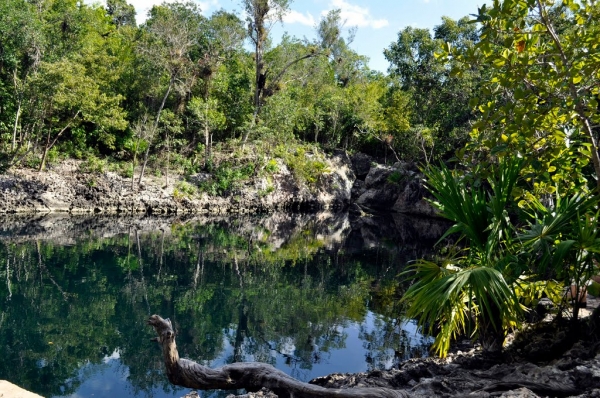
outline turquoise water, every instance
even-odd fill
[[[222,220],[164,224],[160,229],[131,227],[102,234],[83,228],[63,239],[58,233],[46,239],[43,232],[21,236],[4,232],[0,252],[0,377],[46,397],[180,397],[190,390],[172,386],[165,377],[159,349],[150,339],[154,333],[145,323],[148,316],[155,313],[174,321],[180,355],[214,367],[234,362],[264,361],[303,381],[335,372],[354,372],[391,368],[401,360],[426,354],[430,341],[419,334],[413,323],[402,319],[402,309],[398,301],[403,289],[396,278],[415,252],[396,242],[361,239],[346,224],[338,230],[332,224],[315,222],[274,224],[272,219]],[[225,397],[226,392],[202,392],[202,397]]]

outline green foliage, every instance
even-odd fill
[[[265,171],[272,174],[277,172],[279,169],[277,162],[273,159],[270,159],[265,166]]]
[[[34,5],[20,0],[10,0],[0,5],[0,99],[2,103],[0,118],[0,157],[4,169],[22,160],[43,167],[53,146],[67,156],[82,160],[107,157],[142,165],[155,155],[159,167],[175,166],[178,172],[193,173],[212,163],[213,149],[221,143],[232,142],[247,134],[273,147],[291,141],[311,142],[331,148],[369,151],[382,157],[419,159],[422,150],[412,138],[410,118],[414,111],[410,93],[399,89],[388,76],[368,70],[365,58],[350,49],[352,33],[346,38],[341,37],[342,20],[339,10],[333,10],[318,23],[316,40],[310,41],[285,36],[277,46],[269,43],[267,27],[289,8],[288,2],[273,2],[265,9],[256,2],[243,2],[250,12],[252,37],[260,43],[256,57],[244,48],[243,39],[248,33],[247,24],[231,13],[219,11],[205,18],[195,4],[187,2],[165,3],[152,8],[144,24],[136,26],[133,6],[122,0],[109,0],[105,7],[68,0],[60,1],[41,0]],[[301,180],[309,179],[310,167],[303,172],[303,160],[289,158]],[[28,151],[42,159],[31,162],[22,156]],[[262,69],[263,86],[259,88],[257,69]],[[319,173],[320,163],[311,166]],[[427,140],[427,148],[437,147]]]
[[[439,168],[429,167],[425,170],[427,188],[435,198],[434,204],[439,210],[441,215],[454,223],[441,239],[456,233],[466,241],[465,254],[445,261],[441,265],[428,261],[418,261],[412,269],[415,274],[416,281],[408,290],[402,300],[410,303],[407,316],[418,318],[420,326],[428,325],[429,331],[439,326],[434,347],[440,356],[445,356],[453,339],[462,334],[478,337],[482,342],[484,349],[501,349],[506,330],[517,326],[522,312],[519,301],[512,286],[520,275],[514,273],[517,261],[515,246],[512,242],[516,232],[510,220],[508,209],[512,199],[512,191],[518,179],[522,161],[512,157],[499,163],[494,173],[487,180],[489,189],[474,185],[467,179],[455,174],[443,164]]]
[[[597,271],[597,263],[600,258],[600,238],[597,231],[597,197],[584,194],[564,197],[557,193],[548,206],[532,195],[518,207],[515,202],[515,188],[518,184],[524,160],[513,156],[500,159],[484,177],[476,174],[461,174],[443,165],[439,168],[429,167],[425,170],[426,185],[436,200],[431,202],[440,210],[440,214],[454,223],[439,241],[458,232],[458,255],[454,254],[438,263],[420,259],[412,268],[416,280],[402,299],[410,304],[407,315],[418,318],[420,324],[431,332],[439,328],[434,347],[439,355],[445,356],[452,340],[464,334],[479,338],[485,349],[500,349],[507,330],[518,326],[522,321],[522,308],[531,308],[543,297],[548,297],[558,305],[563,305],[566,297],[562,286],[574,286],[578,294]],[[578,308],[574,305],[573,322],[578,319]]]
[[[107,169],[108,165],[106,164],[108,163],[106,159],[101,159],[97,157],[92,155],[87,158],[87,160],[82,162],[79,166],[79,171],[86,173],[104,173]]]
[[[321,175],[322,175],[328,171],[327,167],[319,152],[310,147],[305,147],[301,146],[293,147],[280,145],[275,149],[274,154],[284,160],[285,164],[290,170],[298,182],[307,184],[310,186],[318,182]]]
[[[255,169],[254,165],[251,163],[243,165],[236,165],[225,162],[221,164],[213,171],[210,179],[200,184],[200,189],[212,195],[224,195],[229,194],[233,191],[241,188],[242,184],[254,175]]]
[[[589,279],[598,272],[597,264],[600,259],[600,238],[598,234],[597,224],[598,214],[596,209],[598,202],[598,197],[580,194],[572,197],[563,198],[557,195],[552,206],[547,207],[536,198],[532,198],[526,210],[530,218],[525,229],[518,236],[531,260],[532,266],[538,273],[549,275],[567,285],[575,285],[578,292],[585,287]],[[573,317],[576,321],[578,314],[576,310]],[[561,300],[557,300],[557,304],[566,298],[561,295]]]
[[[417,282],[412,285],[403,297],[403,301],[411,303],[406,315],[419,319],[420,325],[429,325],[429,332],[433,332],[435,326],[440,325],[433,347],[441,357],[445,357],[453,340],[464,333],[470,332],[471,336],[485,333],[486,319],[492,328],[499,329],[516,326],[520,309],[516,295],[507,283],[501,272],[489,266],[471,266],[448,264],[441,266],[432,262],[420,261],[412,268]]]
[[[179,181],[174,189],[173,194],[174,199],[178,201],[184,198],[190,199],[197,195],[197,187],[190,183],[185,181]]]
[[[469,138],[470,123],[474,118],[470,101],[475,95],[486,69],[475,67],[465,67],[460,76],[450,73],[457,63],[454,59],[440,59],[437,55],[445,46],[462,51],[472,48],[479,40],[476,28],[466,17],[456,21],[444,16],[441,23],[434,28],[433,34],[427,29],[408,27],[399,32],[397,41],[384,50],[385,57],[391,64],[389,70],[391,76],[397,78],[397,84],[410,102],[408,117],[410,125],[418,129],[410,131],[406,129],[399,131],[404,133],[401,138],[403,146],[408,149],[405,156],[427,162],[450,158],[456,149],[462,147]]]
[[[598,84],[600,80],[600,57],[596,56],[598,49],[597,38],[600,33],[600,7],[596,1],[541,1],[507,1],[479,9],[476,21],[482,24],[481,39],[473,48],[465,50],[446,47],[445,56],[451,56],[456,74],[461,76],[475,67],[489,71],[489,84],[482,86],[480,96],[471,103],[476,107],[479,116],[472,133],[473,141],[468,150],[460,153],[470,161],[478,162],[494,157],[517,153],[528,159],[523,175],[530,184],[536,184],[534,195],[553,194],[555,185],[560,186],[560,194],[566,197],[588,188],[588,181],[595,179],[600,185],[600,161],[597,155],[596,133],[592,130],[600,119],[598,111]],[[590,178],[590,160],[596,177]],[[480,154],[475,158],[469,159],[473,154]]]
[[[387,178],[387,181],[395,184],[399,184],[402,180],[404,178],[403,174],[397,171],[393,171]]]

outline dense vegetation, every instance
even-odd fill
[[[481,25],[478,42],[468,49],[454,48],[449,44],[436,55],[450,66],[456,76],[469,75],[473,69],[485,70],[485,82],[470,103],[480,111],[466,147],[458,151],[454,171],[445,166],[426,168],[427,184],[443,216],[456,223],[446,234],[458,234],[463,244],[453,247],[444,258],[416,263],[417,280],[403,298],[412,303],[408,315],[419,317],[423,325],[438,331],[435,348],[442,355],[446,354],[453,338],[464,334],[480,339],[484,349],[500,350],[507,331],[520,326],[541,298],[548,298],[559,308],[572,305],[573,340],[577,338],[578,306],[591,276],[599,272],[600,240],[598,233],[598,191],[600,176],[597,144],[600,122],[598,99],[600,92],[600,4],[594,1],[504,1],[480,8],[476,19]]]
[[[123,173],[131,173],[132,164],[144,170],[149,163],[159,173],[168,173],[170,167],[188,173],[215,169],[215,154],[234,151],[252,143],[266,156],[251,160],[265,165],[271,157],[284,156],[270,151],[285,142],[288,152],[294,148],[293,144],[363,151],[393,162],[399,159],[418,162],[447,158],[466,142],[472,112],[467,104],[480,76],[477,72],[459,78],[451,77],[445,63],[433,57],[440,44],[447,41],[465,49],[477,40],[476,28],[465,21],[443,20],[433,36],[425,29],[406,28],[385,53],[392,65],[389,75],[367,69],[367,59],[351,50],[352,28],[345,39],[339,10],[329,12],[316,27],[314,41],[285,36],[278,45],[271,45],[270,28],[289,8],[288,0],[244,0],[248,21],[221,10],[206,18],[194,3],[167,3],[151,8],[146,21],[138,27],[134,8],[123,0],[108,0],[106,7],[86,4],[75,0],[7,0],[0,7],[0,159],[3,170],[15,164],[44,169],[47,162],[66,157],[85,159],[95,166],[108,159],[122,162]]]
[[[189,174],[205,169],[226,178],[244,178],[271,166],[275,156],[297,165],[313,150],[342,149],[367,152],[385,161],[407,160],[427,167],[428,186],[444,216],[457,223],[448,233],[459,233],[463,239],[448,260],[416,264],[418,279],[405,298],[413,303],[411,314],[440,332],[436,348],[444,355],[452,338],[462,333],[481,337],[487,347],[498,347],[506,331],[522,322],[524,311],[544,295],[565,302],[559,284],[574,284],[578,291],[596,268],[600,244],[596,229],[598,204],[593,194],[600,185],[600,161],[597,145],[600,122],[600,4],[594,0],[496,0],[478,10],[475,21],[444,18],[433,30],[405,28],[383,53],[390,62],[389,75],[369,70],[365,58],[350,49],[351,36],[344,39],[340,11],[332,11],[317,25],[315,41],[286,36],[275,46],[267,33],[289,8],[289,0],[243,0],[248,21],[221,10],[206,18],[193,3],[168,3],[152,8],[144,24],[137,26],[133,7],[122,0],[109,0],[106,7],[69,0],[7,0],[0,4],[0,161],[3,168],[18,164],[43,168],[47,162],[63,156],[85,159],[92,167],[105,159],[119,160],[125,173],[142,175],[149,163],[154,171],[167,174],[172,167]],[[217,154],[235,152],[242,166],[222,162]],[[217,183],[210,193],[221,192]],[[249,39],[251,50],[243,45]]]

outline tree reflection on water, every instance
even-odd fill
[[[203,219],[139,227],[139,223],[100,233],[87,222],[81,230],[66,228],[68,239],[56,234],[49,238],[32,226],[27,233],[3,233],[0,250],[0,295],[3,302],[0,313],[0,377],[44,396],[132,396],[172,397],[184,395],[166,381],[158,348],[148,341],[153,332],[144,323],[152,312],[170,317],[176,327],[180,354],[212,367],[239,361],[259,361],[268,363],[304,381],[333,372],[353,372],[388,368],[409,357],[426,355],[429,340],[418,334],[413,324],[403,319],[398,300],[404,290],[396,276],[419,247],[391,235],[375,244],[371,233],[358,236],[356,231],[367,227],[353,225],[344,214],[315,217],[303,215],[272,215],[265,218]],[[225,396],[223,392],[213,392],[210,396]]]

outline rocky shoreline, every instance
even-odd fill
[[[114,172],[82,172],[81,161],[68,160],[52,166],[42,173],[29,169],[14,169],[0,175],[0,214],[53,213],[86,214],[142,214],[157,215],[262,213],[276,211],[313,211],[327,209],[342,209],[352,205],[355,212],[397,212],[416,215],[435,216],[434,210],[424,198],[425,191],[422,187],[419,173],[400,163],[390,166],[378,165],[368,155],[358,154],[352,156],[340,151],[325,158],[326,170],[314,185],[309,186],[295,179],[292,172],[282,163],[278,164],[277,171],[268,177],[254,177],[223,196],[211,196],[196,189],[198,181],[210,179],[211,175],[206,173],[186,178],[180,175],[173,175],[168,179],[151,175],[145,176],[142,183],[134,188],[130,177],[124,177]],[[181,188],[187,185],[195,188],[193,194]]]
[[[519,397],[525,398],[544,397],[562,397],[595,398],[600,397],[600,311],[587,311],[575,333],[567,320],[541,323],[518,333],[502,353],[496,355],[486,354],[466,343],[456,345],[452,353],[445,359],[432,358],[412,359],[404,362],[396,369],[349,375],[334,374],[310,381],[321,386],[346,388],[371,386],[386,387],[406,392],[407,397]],[[590,298],[597,307],[598,298]]]
[[[488,398],[493,397],[516,398],[566,397],[579,398],[600,398],[600,311],[587,311],[577,330],[578,334],[573,332],[566,319],[558,322],[546,322],[529,328],[516,335],[508,336],[513,340],[501,354],[485,354],[468,341],[457,344],[447,358],[441,359],[432,357],[411,359],[403,362],[396,368],[389,370],[375,370],[370,372],[351,374],[336,373],[314,379],[309,383],[330,388],[386,388],[398,392],[398,396],[409,398],[437,397],[442,398]],[[229,395],[228,398],[256,398],[261,397],[278,398],[272,392],[263,389],[259,392],[240,395]],[[183,398],[199,397],[195,391]],[[598,298],[592,298],[594,305],[598,305]]]

